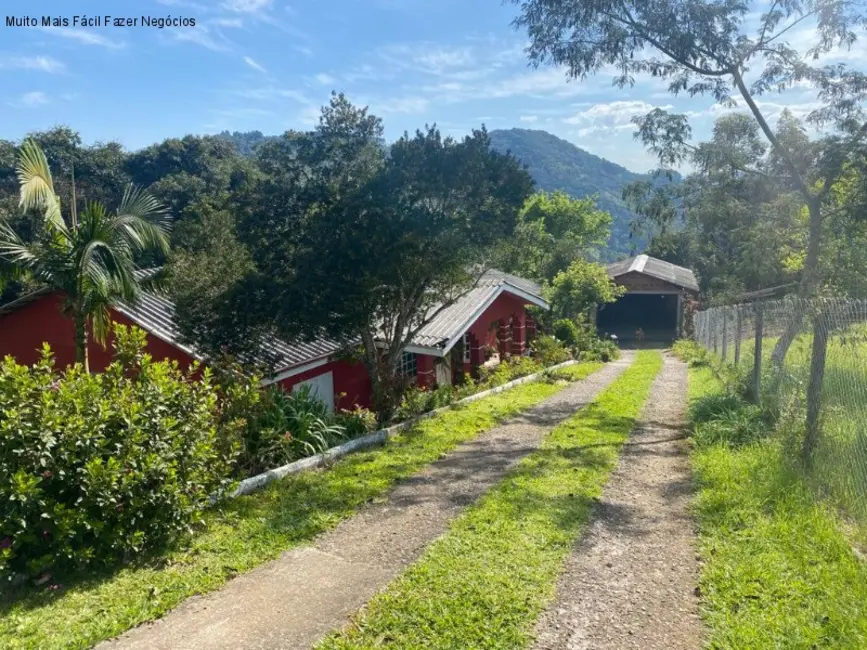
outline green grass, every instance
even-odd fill
[[[661,356],[655,352],[639,352],[637,361],[590,405],[554,429],[538,451],[526,458],[497,486],[453,523],[448,532],[428,549],[423,557],[385,591],[374,598],[353,626],[324,640],[318,650],[393,647],[397,648],[458,649],[524,648],[530,645],[533,622],[553,597],[556,580],[577,536],[581,532],[646,399],[651,383],[662,365]]]
[[[736,449],[718,445],[695,449],[692,458],[698,492],[694,507],[700,523],[700,553],[704,564],[700,583],[703,617],[709,628],[708,647],[715,649],[765,648],[861,650],[867,647],[867,565],[855,555],[834,511],[821,502],[799,474],[785,460],[779,437]],[[695,399],[721,392],[722,386],[708,367],[690,369],[690,398]]]
[[[348,456],[326,471],[309,472],[291,476],[254,495],[233,500],[209,514],[206,529],[193,537],[187,546],[145,566],[124,568],[110,575],[100,576],[68,585],[63,590],[8,594],[0,591],[0,648],[85,648],[146,621],[160,617],[190,596],[214,590],[231,578],[278,556],[282,551],[310,540],[315,535],[332,528],[367,502],[382,497],[397,480],[408,477],[467,440],[560,391],[566,383],[536,382],[525,384],[431,418],[390,441],[386,447]],[[585,377],[603,366],[598,363],[581,363],[565,369],[574,381]]]

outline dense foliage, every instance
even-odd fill
[[[50,574],[107,564],[159,547],[197,522],[210,497],[227,486],[243,421],[225,416],[236,411],[231,402],[254,402],[258,393],[254,382],[239,385],[220,396],[208,373],[200,380],[180,371],[175,363],[155,362],[144,351],[144,332],[118,327],[115,331],[115,360],[105,373],[90,375],[79,365],[58,374],[47,345],[40,362],[31,367],[18,365],[9,356],[0,363],[0,573],[3,577],[26,576],[47,578]]]

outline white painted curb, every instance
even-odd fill
[[[343,444],[331,448],[320,454],[302,459],[241,481],[237,488],[226,496],[232,498],[249,494],[285,476],[317,468],[350,453],[384,444],[391,437],[423,420],[463,404],[467,404],[504,391],[519,385],[535,381],[546,372],[574,365],[578,361],[572,360],[547,368],[541,372],[526,376],[488,390],[475,394],[444,407],[423,414],[415,418],[349,441]],[[212,504],[219,500],[212,496]]]

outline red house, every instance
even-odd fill
[[[526,309],[529,304],[548,309],[538,284],[509,274],[493,270],[487,272],[476,286],[434,317],[415,337],[404,353],[402,367],[406,373],[415,376],[419,385],[450,384],[459,373],[472,373],[485,362],[485,348],[496,347],[500,357],[524,354],[536,328]],[[309,384],[325,402],[345,409],[354,405],[369,406],[371,389],[369,376],[361,364],[337,358],[341,345],[329,340],[290,343],[275,338],[262,342],[262,355],[277,359],[275,374],[262,385],[276,384],[288,391],[301,384]],[[10,354],[20,363],[30,365],[38,360],[43,341],[50,344],[59,368],[74,364],[73,322],[61,314],[62,295],[40,290],[0,307],[0,358]],[[195,348],[181,343],[175,320],[173,302],[160,295],[146,291],[137,305],[117,304],[111,309],[111,319],[121,324],[139,327],[147,333],[147,351],[156,359],[174,359],[183,367],[203,358]],[[105,350],[94,341],[88,341],[91,370],[103,370],[111,360],[111,341]]]

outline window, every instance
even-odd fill
[[[401,375],[411,377],[415,377],[417,374],[417,358],[415,353],[405,352],[403,354],[398,368]]]
[[[466,332],[463,337],[463,363],[471,363],[471,351],[470,349],[471,345],[470,334]]]

